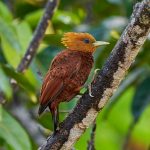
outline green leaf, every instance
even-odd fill
[[[58,47],[54,46],[50,46],[44,49],[44,50],[37,54],[36,60],[37,66],[39,66],[41,72],[47,73],[46,72],[48,69],[50,65],[51,60],[55,57],[53,56],[57,56],[56,55],[60,50]]]
[[[38,88],[41,82],[40,82],[38,77],[37,68],[35,68],[36,66],[34,62],[27,71],[26,69],[26,72],[24,73],[24,77],[28,79],[28,80],[32,85],[34,88]]]
[[[46,34],[44,37],[43,42],[49,45],[56,46],[64,47],[63,46],[62,42],[61,44],[61,39],[63,35],[61,34]]]
[[[8,21],[12,21],[12,17],[13,19],[12,15],[5,5],[1,2],[0,3],[0,17],[1,17],[6,20]]]
[[[141,78],[139,78],[142,74],[146,74],[145,75],[149,73],[150,72],[146,69],[148,68],[139,68],[130,73],[122,83],[119,88],[115,93],[111,99],[111,101],[113,101],[119,98],[125,91],[128,87],[136,81],[138,81],[136,80]]]
[[[38,117],[38,121],[43,127],[52,131],[53,129],[53,125],[52,118],[50,112],[48,112],[44,113],[41,117]],[[52,121],[47,121],[47,120],[51,120]]]
[[[140,117],[143,112],[148,104],[150,103],[150,76],[149,76],[143,80],[138,86],[135,93],[132,103],[131,109],[132,113],[133,116],[135,121],[137,121]]]
[[[7,65],[2,65],[2,67],[6,74],[10,77],[17,81],[18,85],[19,85],[27,91],[32,92],[30,93],[35,93],[35,88],[34,87],[23,74],[19,73],[18,73],[11,67]]]
[[[21,22],[16,24],[15,26],[17,33],[18,40],[22,48],[22,54],[24,54],[28,46],[32,36],[32,32],[30,27],[28,23],[24,21]]]
[[[43,10],[38,10],[27,14],[25,17],[25,21],[27,21],[32,27],[36,27],[38,22],[39,22],[39,20],[41,17],[43,13]]]
[[[12,90],[11,86],[9,82],[9,80],[6,75],[2,69],[1,65],[0,68],[0,91],[2,91],[9,100],[12,96]]]
[[[4,55],[6,59],[13,67],[17,67],[18,63],[20,62],[21,56],[21,46],[17,39],[17,37],[14,31],[12,26],[11,25],[6,23],[1,17],[0,19],[0,32],[1,44]]]
[[[121,1],[119,0],[106,0],[111,3],[120,5],[121,3]]]
[[[55,14],[53,18],[53,22],[61,22],[65,24],[76,24],[76,25],[80,23],[81,22],[81,18],[79,17],[78,12],[74,13],[75,12],[72,12],[68,11],[70,12],[66,11],[58,10],[55,12]]]
[[[31,150],[31,144],[28,136],[24,129],[20,126],[18,122],[3,109],[2,110],[2,117],[0,121],[0,137],[5,140],[6,144],[8,144],[12,149],[13,150]]]

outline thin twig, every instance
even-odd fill
[[[54,11],[57,6],[57,4],[58,0],[48,0],[47,4],[46,5],[45,12],[38,25],[35,31],[32,39],[23,58],[18,66],[17,71],[22,72],[24,72],[25,69],[27,69],[35,55],[40,43],[44,36],[46,29],[48,25],[48,20],[52,18]]]
[[[115,46],[106,62],[102,69],[99,72],[94,82],[92,82],[91,87],[93,97],[89,97],[89,91],[85,92],[85,93],[78,102],[72,113],[70,113],[68,117],[60,124],[59,129],[56,134],[48,138],[46,142],[38,149],[45,150],[59,150],[57,149],[67,150],[71,149],[73,145],[80,137],[96,118],[99,111],[101,111],[107,102],[116,90],[125,76],[127,71],[135,59],[141,47],[144,43],[150,31],[150,2],[146,0],[142,2],[137,4],[134,10],[129,23],[123,33],[121,37]]]
[[[26,52],[19,65],[18,66],[17,70],[18,72],[22,72],[29,67],[30,64],[34,57],[39,46],[40,42],[42,39],[45,33],[46,27],[47,29],[49,19],[51,19],[53,15],[54,11],[57,6],[58,0],[48,0],[47,5],[46,3],[45,11],[42,18],[41,19],[36,29],[32,39],[28,47]],[[42,137],[45,138],[41,135],[40,134],[39,127],[35,125],[37,124],[35,120],[32,119],[30,115],[23,106],[24,105],[20,104],[17,103],[14,108],[13,108],[9,111],[13,111],[15,112],[14,113],[18,120],[24,124],[27,129],[27,132],[28,130],[31,137],[32,137],[37,141],[34,141],[38,144],[40,144]],[[0,103],[4,103],[5,99],[4,97],[4,93],[0,92]],[[16,111],[15,110],[17,104],[17,111],[19,107],[19,110],[26,112],[24,114],[22,113],[19,113],[15,114]],[[24,115],[22,117],[22,114]],[[15,86],[16,88],[16,83]],[[23,119],[26,118],[25,120]],[[39,134],[38,136],[36,135]],[[35,137],[36,137],[36,139],[34,138]],[[16,89],[15,87],[14,89]],[[13,102],[15,102],[14,100]],[[31,131],[32,129],[32,133]]]
[[[87,150],[95,150],[95,144],[94,146],[95,139],[96,125],[96,120],[94,120],[92,127],[91,136],[89,142],[88,140],[88,145]]]
[[[51,19],[53,15],[54,11],[57,6],[58,0],[48,0],[45,9],[45,11],[42,18],[41,19],[35,31],[32,39],[28,47],[26,52],[19,65],[18,66],[17,70],[18,72],[22,72],[29,67],[29,66],[35,55],[40,43],[44,36],[46,29],[47,28],[49,19]],[[40,134],[39,128],[36,124],[36,123],[29,114],[24,107],[23,107],[22,104],[19,105],[16,107],[21,109],[19,110],[26,112],[25,115],[21,116],[22,114],[23,113],[19,113],[19,115],[16,114],[15,116],[23,123],[30,135],[34,139],[35,139],[37,144],[40,144],[41,140],[43,137],[42,133],[40,136],[39,132]],[[14,110],[12,107],[12,111]],[[39,136],[36,135],[39,134]],[[28,120],[30,121],[27,121]]]

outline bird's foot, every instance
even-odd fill
[[[98,68],[94,70],[94,74],[93,77],[92,82],[95,82],[95,80],[97,76],[98,72],[100,69]]]
[[[98,69],[98,68],[94,70],[94,73],[93,77],[92,82],[95,82],[95,79],[97,75],[97,73],[100,69]],[[89,94],[90,97],[94,97],[92,94],[91,83],[89,86],[88,84]]]
[[[91,97],[95,97],[92,95],[91,85],[92,84],[88,85],[89,92],[89,96]]]
[[[91,88],[91,84],[87,85],[85,85],[81,88],[88,90],[86,89],[89,89],[89,93],[90,97],[95,97],[92,95]],[[80,93],[76,96],[79,100],[81,98],[84,93]]]

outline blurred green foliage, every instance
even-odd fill
[[[13,150],[32,150],[37,149],[38,146],[35,140],[19,120],[16,120],[12,110],[12,104],[17,109],[18,100],[26,110],[31,112],[31,115],[36,116],[38,104],[38,97],[42,80],[38,72],[41,72],[43,77],[45,74],[51,61],[56,54],[64,48],[60,41],[63,33],[69,31],[88,32],[94,35],[97,40],[103,40],[108,41],[112,44],[106,47],[102,47],[97,50],[94,55],[95,59],[95,68],[101,68],[125,27],[132,12],[135,1],[129,0],[125,1],[119,0],[108,0],[104,1],[96,0],[82,0],[71,1],[65,0],[61,0],[58,8],[49,24],[44,38],[39,48],[36,56],[29,67],[24,74],[18,73],[16,69],[27,48],[36,27],[44,11],[45,0],[37,1],[39,0],[10,0],[1,0],[0,3],[0,93],[3,92],[7,101],[4,106],[0,105],[0,149]],[[143,148],[140,150],[146,150],[150,145],[150,129],[149,131],[150,122],[149,118],[150,114],[150,106],[149,108],[150,98],[149,94],[150,90],[150,57],[149,53],[150,43],[150,37],[141,49],[140,53],[129,71],[127,76],[118,90],[104,109],[100,114],[97,120],[96,138],[95,142],[97,150],[121,150],[130,125],[135,119],[138,120],[136,124],[129,140],[129,146],[134,146],[139,145]],[[52,131],[52,124],[50,115],[47,111],[43,116],[34,118],[37,124],[41,124],[43,133],[48,134]],[[90,133],[91,129],[88,129],[75,146],[76,149],[83,150],[87,148],[87,142],[90,138]],[[77,99],[67,103],[62,103],[59,110],[71,110],[76,103]],[[17,82],[19,88],[15,89],[10,82]],[[66,117],[66,113],[60,113],[60,119],[62,120]],[[91,75],[88,81],[91,81],[92,73]]]
[[[24,130],[15,119],[10,116],[2,107],[1,110],[2,108],[1,112],[0,129],[0,140],[1,138],[6,141],[4,142],[3,140],[4,147],[5,145],[8,149],[23,150],[31,150],[31,146],[28,135],[27,134]],[[20,137],[21,135],[21,139]]]

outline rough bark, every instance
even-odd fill
[[[92,83],[92,95],[95,97],[90,97],[88,91],[82,96],[74,109],[72,113],[70,113],[66,119],[61,123],[58,132],[54,135],[48,138],[46,142],[38,149],[45,150],[56,150],[60,149],[63,150],[67,150],[71,149],[73,145],[80,137],[84,132],[92,123],[95,119],[98,114],[103,108],[106,104],[109,99],[116,90],[121,82],[125,76],[127,71],[131,65],[138,53],[141,47],[144,43],[150,31],[150,0],[144,0],[143,2],[136,4],[132,15],[130,21],[128,25],[124,31],[121,37],[115,46],[106,62],[94,81]]]
[[[35,55],[40,43],[44,36],[46,29],[47,28],[49,19],[51,19],[53,15],[55,9],[57,5],[58,0],[48,0],[48,1],[45,8],[45,12],[38,25],[34,33],[33,37],[31,41],[23,58],[18,66],[17,70],[20,72],[22,72],[26,69],[27,69]]]

